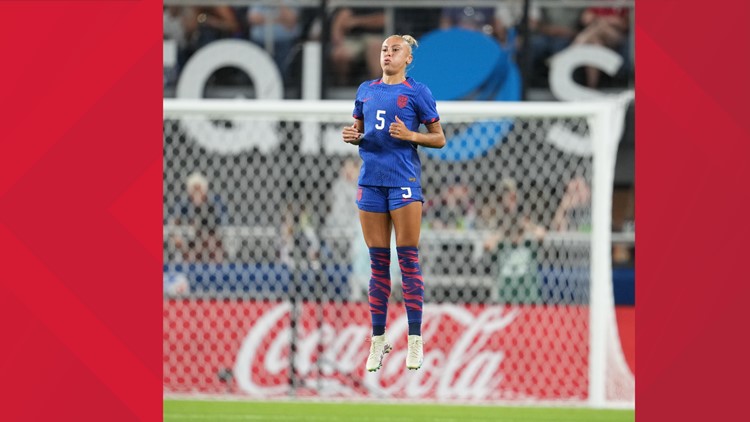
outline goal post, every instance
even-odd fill
[[[363,371],[369,323],[366,291],[369,263],[358,227],[356,205],[357,148],[340,141],[341,128],[352,122],[353,101],[164,99],[164,389],[167,394],[235,394],[254,397],[294,396],[412,399],[506,403],[579,403],[594,407],[634,407],[634,376],[622,355],[614,309],[611,256],[611,218],[615,160],[627,103],[633,99],[630,93],[610,100],[584,102],[438,102],[437,108],[449,143],[443,150],[420,149],[425,200],[420,255],[426,287],[425,323],[425,365],[416,375],[402,369],[405,323],[397,260],[391,258],[393,290],[387,325],[397,350],[387,357],[382,370],[372,375]],[[187,180],[197,173],[208,185],[210,206],[191,224]]]

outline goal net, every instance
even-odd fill
[[[423,331],[426,361],[419,371],[406,370],[407,320],[400,290],[401,276],[393,245],[387,337],[394,347],[379,372],[367,373],[364,367],[371,332],[367,297],[369,257],[359,225],[355,199],[360,162],[356,147],[341,142],[341,128],[351,124],[351,101],[165,100],[163,129],[164,295],[163,337],[165,394],[239,395],[254,398],[288,397],[375,398],[500,403],[572,403],[634,406],[634,376],[625,361],[618,336],[612,294],[610,226],[614,159],[623,119],[624,101],[577,103],[437,103],[448,145],[440,151],[420,148],[424,202],[419,258],[426,286]]]

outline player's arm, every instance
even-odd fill
[[[364,121],[359,119],[355,119],[353,125],[344,127],[342,133],[343,141],[349,143],[353,145],[359,145],[364,134]]]
[[[446,143],[446,139],[439,121],[431,123],[425,125],[428,131],[427,133],[423,133],[416,131],[410,131],[401,120],[398,116],[395,116],[396,122],[392,123],[389,128],[389,132],[392,137],[414,143],[421,146],[432,148],[442,148]]]

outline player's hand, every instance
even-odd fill
[[[395,116],[396,122],[390,124],[389,129],[389,134],[394,138],[407,141],[411,141],[413,132],[408,129],[403,122],[398,116]]]
[[[362,135],[356,128],[356,122],[351,126],[347,126],[343,128],[342,133],[342,137],[343,141],[352,144],[357,145],[360,143]]]

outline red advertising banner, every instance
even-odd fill
[[[164,300],[164,393],[246,394],[255,397],[276,397],[289,395],[292,381],[299,396],[360,397],[378,397],[438,400],[498,401],[553,400],[586,400],[588,384],[588,306],[551,306],[456,305],[448,304],[426,305],[424,314],[425,362],[420,371],[409,371],[405,368],[407,325],[404,307],[393,303],[389,309],[387,337],[395,348],[384,360],[383,368],[375,373],[365,373],[364,364],[369,349],[370,325],[368,305],[364,303],[306,303],[298,305],[293,313],[291,303],[224,300]],[[291,368],[291,340],[296,337],[294,377]]]

